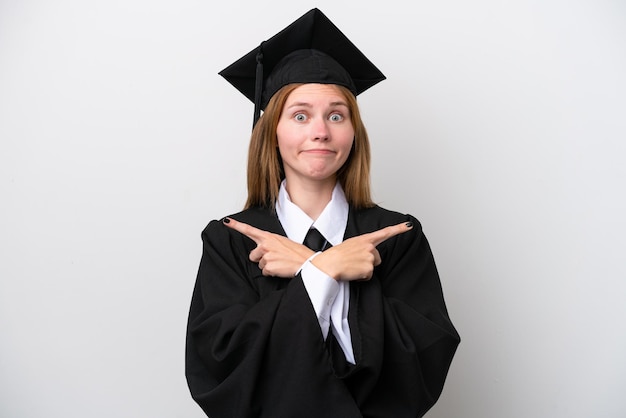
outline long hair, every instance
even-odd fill
[[[259,206],[273,209],[278,197],[281,181],[285,178],[283,163],[279,153],[276,131],[284,105],[291,92],[303,84],[290,84],[280,89],[270,100],[264,112],[254,127],[249,146],[247,175],[248,197],[244,208]],[[368,136],[361,118],[356,98],[349,89],[337,85],[348,105],[355,136],[352,148],[347,160],[336,174],[337,179],[342,187],[348,202],[352,207],[361,208],[374,206],[371,196],[370,181],[370,170],[371,154]]]

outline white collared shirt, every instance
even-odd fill
[[[349,301],[350,297],[349,282],[337,281],[313,265],[309,259],[300,270],[304,284],[317,316],[325,340],[328,335],[329,329],[331,329],[345,355],[347,362],[355,364],[348,319]],[[305,237],[311,227],[315,227],[326,239],[333,246],[340,244],[343,240],[347,223],[349,207],[341,186],[337,183],[333,191],[331,200],[317,219],[313,220],[296,205],[290,199],[283,180],[280,188],[278,200],[276,207],[278,217],[289,239],[302,244]]]

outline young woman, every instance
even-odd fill
[[[209,417],[421,417],[440,396],[459,338],[447,314],[434,259],[416,218],[384,209],[372,203],[369,184],[370,149],[367,134],[361,119],[355,96],[363,90],[343,62],[320,49],[293,47],[293,34],[307,32],[303,27],[334,29],[345,45],[345,37],[315,8],[255,52],[255,62],[269,61],[270,74],[262,78],[265,100],[255,90],[254,97],[264,112],[254,126],[249,151],[248,174],[248,199],[244,211],[210,223],[203,232],[203,252],[190,310],[187,341],[186,374],[192,395]],[[310,30],[308,38],[330,31]],[[317,244],[308,243],[312,234],[322,241]],[[289,51],[279,48],[289,39]],[[336,39],[325,40],[326,44],[337,45]]]

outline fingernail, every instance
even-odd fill
[[[406,222],[405,224],[408,228],[412,228],[413,227],[413,223],[411,222]]]
[[[228,218],[223,218],[223,220],[222,220],[224,224],[226,224],[230,223],[230,219]]]

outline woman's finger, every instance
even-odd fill
[[[257,263],[260,261],[264,254],[264,251],[261,251],[261,250],[258,246],[250,252],[249,257],[250,261]]]
[[[373,265],[376,266],[380,265],[382,261],[380,254],[378,250],[374,249],[373,253],[374,257],[374,261]]]
[[[267,232],[250,225],[227,217],[223,219],[223,223],[228,227],[237,231],[241,233],[254,241],[258,244],[259,242],[264,236]]]
[[[389,226],[373,232],[366,234],[371,241],[370,242],[375,246],[376,246],[388,239],[392,237],[411,230],[413,226],[412,222],[405,222],[395,225]]]

